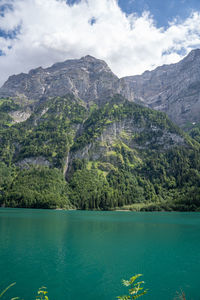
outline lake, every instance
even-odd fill
[[[174,298],[177,291],[184,290],[188,299],[200,300],[200,213],[134,212],[103,212],[14,209],[0,208],[0,290],[15,281],[15,286],[11,288],[3,299],[9,299],[14,296],[19,296],[25,300],[33,300],[39,287],[47,286],[50,300],[111,300],[127,292],[121,283],[121,279],[127,279],[137,273],[142,273],[145,287],[149,289],[148,294],[140,298],[150,300],[170,300]]]

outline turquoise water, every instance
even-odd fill
[[[121,278],[127,279],[136,273],[144,274],[145,287],[149,289],[149,293],[141,299],[158,300],[164,300],[173,299],[177,290],[184,290],[189,299],[200,300],[200,213],[164,213],[160,212],[150,213],[118,212],[62,211],[13,209],[0,209],[0,290],[12,282],[17,282],[4,299],[13,296],[19,296],[26,300],[34,299],[35,293],[41,285],[48,286],[50,300],[104,300],[112,300],[126,291],[121,284]]]

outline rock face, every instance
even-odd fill
[[[20,123],[25,121],[31,116],[31,112],[19,111],[12,111],[14,112],[10,112],[9,114],[12,119],[13,119],[13,123]]]
[[[190,54],[177,64],[166,65],[159,67],[152,71],[147,71],[142,74],[143,75],[126,77],[121,79],[129,88],[130,93],[126,97],[132,101],[138,101],[156,110],[166,112],[172,121],[181,126],[188,122],[200,122],[200,50],[198,49],[190,52]],[[134,98],[131,96],[134,91]]]
[[[108,97],[112,96],[117,93],[122,95],[130,101],[133,101],[157,110],[167,113],[171,120],[180,126],[184,126],[188,122],[200,122],[200,49],[190,51],[190,54],[177,64],[166,65],[159,67],[152,71],[145,71],[142,75],[125,77],[120,79],[114,75],[106,63],[91,56],[84,57],[79,60],[68,60],[64,62],[55,64],[47,69],[39,68],[32,70],[27,74],[21,74],[12,76],[8,79],[0,90],[0,97],[13,97],[24,98],[32,100],[36,103],[47,98],[57,96],[63,96],[67,94],[73,94],[87,103],[93,102],[99,104],[103,104],[108,101]]]
[[[28,169],[29,167],[34,165],[39,166],[44,166],[49,167],[50,165],[49,161],[43,157],[28,157],[30,158],[26,158],[16,163],[16,165],[22,168],[26,168]]]
[[[112,163],[114,157],[116,161],[116,152],[115,154],[116,145],[122,143],[130,151],[137,153],[137,151],[144,150],[144,151],[154,147],[154,145],[163,151],[170,149],[176,146],[180,146],[187,147],[183,136],[182,136],[177,132],[173,132],[171,128],[169,129],[161,130],[160,126],[156,124],[157,125],[148,126],[146,123],[143,127],[136,123],[135,123],[134,119],[125,119],[120,121],[112,123],[106,126],[101,135],[92,142],[88,144],[84,147],[70,154],[70,160],[67,160],[67,164],[69,163],[66,170],[70,167],[74,159],[85,159],[90,161],[94,161],[99,160],[103,162],[107,162]],[[144,134],[148,137],[141,145],[137,143],[134,139],[134,135],[144,135]]]
[[[77,60],[68,60],[61,63],[57,63],[46,69],[40,67],[31,71],[27,74],[22,73],[22,74],[12,76],[8,79],[0,90],[0,97],[15,96],[24,96],[28,99],[38,100],[50,97],[59,96],[63,96],[72,92],[77,97],[87,102],[104,98],[112,94],[115,89],[116,82],[118,82],[118,78],[112,72],[104,61],[96,59],[91,56],[87,56]]]

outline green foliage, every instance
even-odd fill
[[[81,100],[69,95],[65,97],[57,97],[41,103],[27,121],[10,127],[4,122],[0,129],[0,203],[12,207],[39,207],[44,208],[69,207],[71,202],[78,209],[102,209],[106,210],[118,207],[140,210],[168,210],[195,211],[200,209],[200,144],[190,137],[171,122],[165,114],[128,102],[120,96],[116,96],[103,106],[92,105],[91,109],[87,110]],[[0,99],[0,110],[8,119],[10,111],[19,108],[11,99]],[[48,167],[34,165],[34,158],[40,158],[47,163]],[[25,162],[26,158],[32,159],[33,163],[27,166]],[[67,183],[64,179],[63,174],[67,168]]]
[[[78,208],[85,209],[108,209],[110,206],[110,196],[111,190],[108,185],[104,177],[100,172],[100,174],[95,170],[91,170],[83,169],[81,170],[77,170],[71,180],[70,183],[71,192],[70,197],[72,204]]]
[[[82,197],[82,193],[86,195],[85,197],[90,203],[88,207],[92,209],[109,209],[131,205],[135,203],[144,203],[143,210],[182,210],[189,204],[183,203],[185,200],[178,201],[183,195],[182,190],[187,191],[189,186],[193,187],[198,186],[200,171],[200,147],[169,120],[165,114],[148,109],[124,100],[119,97],[117,97],[99,109],[94,109],[84,124],[81,133],[75,140],[75,142],[71,148],[72,153],[81,152],[85,146],[89,147],[93,145],[92,153],[96,151],[96,159],[89,158],[87,163],[83,160],[74,160],[71,169],[69,176],[69,181],[72,191],[72,196],[75,192],[77,199]],[[96,170],[96,174],[104,175],[104,189],[106,192],[106,207],[98,206],[99,200],[90,201],[89,199],[93,198],[98,199],[97,194],[102,197],[101,192],[91,191],[90,196],[84,190],[83,186],[91,186],[91,180],[87,174],[86,170]],[[98,143],[99,136],[113,124],[119,123],[124,121],[132,127],[132,134],[128,131],[122,131],[119,136],[114,139],[110,142],[105,141],[102,145]],[[188,195],[191,202],[188,207],[194,211],[197,207],[198,198],[190,188]],[[172,136],[182,136],[183,143],[178,146]],[[79,183],[79,187],[72,182],[78,178]],[[88,206],[86,205],[81,205],[77,202],[80,209]],[[94,176],[95,180],[100,182],[98,177]]]
[[[28,120],[22,124],[18,124],[14,125],[10,128],[2,129],[0,132],[1,141],[2,146],[0,150],[0,156],[4,162],[9,163],[11,160],[15,162],[22,160],[27,157],[36,157],[41,156],[47,158],[50,163],[55,167],[62,168],[64,163],[64,160],[73,141],[78,125],[83,122],[86,115],[86,110],[73,96],[69,96],[66,98],[56,98],[44,104],[41,104]],[[43,112],[41,116],[41,111]]]
[[[9,286],[5,288],[1,293],[0,291],[0,299],[8,290],[9,289],[16,284],[16,282],[9,285]],[[16,297],[14,298],[13,298],[10,300],[18,299],[20,298]]]
[[[93,111],[89,118],[85,121],[84,126],[84,133],[76,139],[72,149],[75,150],[79,149],[90,142],[98,137],[103,131],[107,126],[117,121],[119,122],[125,119],[132,120],[138,128],[144,127],[148,130],[136,137],[138,143],[142,144],[147,135],[149,136],[150,131],[155,140],[155,136],[156,134],[158,138],[161,135],[163,130],[170,128],[172,132],[179,132],[178,127],[173,124],[167,117],[164,113],[158,112],[138,105],[125,100],[120,96],[115,96],[112,100],[102,107]],[[154,132],[150,129],[154,126],[159,127],[160,131]],[[156,144],[154,140],[151,146],[156,148]]]
[[[7,128],[12,125],[12,121],[13,121],[9,113],[16,110],[20,108],[20,106],[14,102],[15,101],[9,98],[0,98],[0,131],[3,128]]]
[[[44,287],[39,288],[38,293],[37,297],[36,295],[36,300],[49,300],[48,295],[47,297],[48,291],[47,293],[47,288],[43,286]]]
[[[37,293],[36,299],[34,300],[49,300],[48,295],[47,297],[48,291],[47,293],[47,288],[43,286],[44,287],[39,288],[38,292]],[[16,282],[11,284],[3,290],[0,294],[0,299],[8,290],[9,289],[16,284]],[[15,298],[11,298],[11,300],[16,300],[21,298],[18,297],[13,297]]]
[[[185,211],[189,210],[193,211],[197,210],[200,205],[200,190],[199,185],[200,179],[199,152],[188,148],[184,149],[179,147],[170,149],[164,152],[142,151],[138,152],[141,162],[136,162],[130,166],[130,161],[133,162],[135,158],[127,158],[127,151],[121,152],[123,163],[111,160],[105,164],[100,161],[92,161],[86,162],[83,160],[74,161],[75,166],[72,167],[69,182],[71,189],[72,199],[76,194],[76,199],[80,199],[84,196],[85,201],[89,203],[88,208],[93,209],[111,209],[115,207],[131,206],[132,204],[141,203],[145,204],[139,208],[142,210],[155,210],[159,211],[164,210],[170,211],[175,210]],[[87,205],[83,205],[77,200],[77,207],[84,209]],[[98,185],[98,190],[90,188],[93,186],[92,182],[96,188]],[[100,203],[98,199],[104,197],[104,201]],[[87,185],[91,193],[86,192]],[[102,206],[104,202],[107,206]],[[88,171],[88,165],[91,168]]]
[[[59,207],[66,208],[70,208],[71,206],[67,195],[68,193],[68,188],[66,182],[63,177],[62,173],[57,169],[51,169],[43,167],[33,167],[29,169],[17,170],[14,178],[11,185],[4,189],[3,200],[4,198],[4,205],[12,207],[17,207],[44,208],[55,208]]]
[[[145,291],[143,286],[142,286],[144,283],[144,281],[136,282],[138,278],[142,276],[142,274],[136,274],[128,280],[122,280],[123,285],[127,287],[129,287],[129,291],[128,289],[129,294],[124,296],[118,296],[117,298],[122,300],[135,299],[136,299],[146,294],[148,290],[146,288]]]
[[[136,282],[138,278],[142,276],[142,274],[137,274],[133,276],[128,280],[122,280],[122,284],[126,287],[129,287],[129,291],[128,289],[129,294],[128,295],[118,296],[117,298],[122,300],[135,299],[136,299],[144,295],[148,292],[148,289],[145,289],[145,291],[143,286],[142,286],[144,283],[144,281],[142,281]],[[42,286],[38,291],[35,300],[49,300],[48,296],[48,292],[46,287]],[[181,289],[181,292],[177,292],[177,294],[174,300],[186,300],[186,298],[185,294]],[[0,298],[12,287],[17,283],[15,282],[6,287],[1,293],[0,291]],[[10,300],[20,300],[20,297],[13,297],[15,298],[11,298]]]
[[[190,132],[188,132],[190,136],[198,142],[200,143],[200,124],[195,124],[195,126],[191,126],[193,127],[188,131]]]
[[[20,108],[19,104],[16,104],[13,99],[9,98],[1,98],[0,101],[0,111],[5,113],[9,112],[14,111]]]

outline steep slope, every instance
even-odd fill
[[[120,79],[115,75],[112,72],[105,62],[88,55],[78,60],[68,60],[61,63],[57,63],[47,69],[39,68],[32,70],[27,74],[12,75],[0,89],[0,97],[14,97],[18,102],[21,101],[26,104],[25,109],[16,113],[16,118],[18,121],[23,120],[30,115],[36,105],[42,101],[46,100],[51,97],[64,96],[70,93],[81,99],[91,106],[94,103],[101,105],[105,104],[111,96],[117,93],[123,95],[126,99],[157,110],[167,113],[171,120],[182,127],[193,123],[200,122],[200,49],[191,51],[191,53],[177,64],[166,65],[159,67],[152,71],[146,71],[142,75],[125,77]]]
[[[23,98],[36,101],[37,102],[42,99],[47,99],[48,97],[63,96],[70,93],[80,98],[86,102],[94,101],[96,102],[100,101],[113,93],[114,87],[118,79],[112,72],[104,61],[96,59],[90,55],[84,57],[79,60],[68,60],[64,62],[55,64],[47,69],[39,68],[32,70],[27,74],[22,73],[22,74],[12,76],[8,79],[0,90],[0,97],[12,97]]]
[[[65,98],[56,98],[39,105],[35,111],[27,121],[14,124],[9,110],[18,109],[22,109],[20,106],[14,107],[13,101],[9,99],[2,99],[2,103],[0,106],[0,114],[2,113],[4,117],[0,124],[0,199],[5,205],[15,207],[51,208],[60,207],[69,208],[71,205],[68,196],[68,187],[63,175],[63,169],[68,152],[78,129],[87,115],[86,109],[82,106],[82,102],[71,96]]]
[[[65,98],[57,97],[39,105],[29,119],[24,122],[15,124],[12,125],[12,118],[7,114],[10,118],[9,123],[2,124],[1,134],[0,138],[1,140],[0,157],[3,158],[4,162],[9,163],[10,159],[18,165],[22,166],[31,163],[31,164],[52,166],[62,168],[64,163],[63,159],[67,156],[68,151],[71,145],[78,129],[86,118],[88,113],[81,100],[77,99],[74,96],[70,95]],[[5,99],[3,104],[0,107],[0,112],[6,105],[6,103],[10,103],[11,100]],[[7,122],[6,115],[4,111],[6,123]]]
[[[73,191],[71,198],[74,205],[85,209],[100,208],[107,208],[127,205],[134,209],[142,204],[143,207],[149,209],[149,203],[154,203],[151,209],[196,209],[200,204],[198,183],[200,178],[199,144],[195,143],[168,119],[165,114],[154,111],[126,101],[118,96],[102,108],[93,112],[89,118],[85,121],[81,134],[76,138],[69,155],[70,158],[66,176]]]
[[[138,205],[144,209],[166,209],[195,210],[200,207],[199,190],[200,175],[199,144],[190,138],[168,119],[164,113],[154,111],[130,102],[118,95],[108,101],[108,103],[100,108],[93,106],[88,110],[85,102],[70,95],[65,97],[56,97],[39,104],[30,118],[22,123],[12,124],[12,120],[7,120],[9,109],[5,112],[6,105],[13,110],[11,99],[4,99],[2,106],[5,120],[0,128],[0,137],[1,147],[0,151],[1,165],[1,172],[6,180],[0,181],[0,201],[8,206],[21,207],[67,207],[71,206],[83,209],[108,209],[128,205],[135,209]],[[65,175],[67,181],[63,181]]]
[[[130,100],[139,101],[141,104],[146,105],[154,109],[166,112],[172,121],[181,126],[187,125],[187,122],[193,123],[194,122],[200,122],[200,50],[197,49],[190,52],[188,56],[176,64],[166,65],[159,67],[152,71],[147,71],[138,76],[131,76],[121,79],[122,82],[129,86],[130,94],[126,96]],[[131,96],[134,91],[134,98]]]

